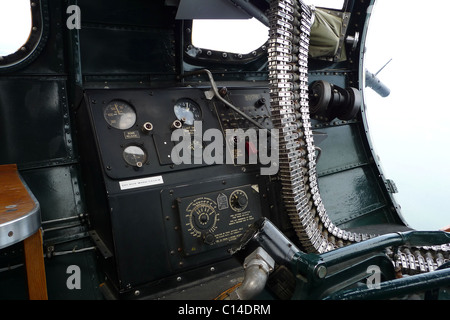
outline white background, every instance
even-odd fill
[[[366,67],[374,73],[392,58],[391,62],[377,76],[391,89],[391,93],[387,98],[382,98],[369,89],[365,91],[365,100],[372,139],[384,170],[385,176],[395,181],[399,193],[395,196],[402,208],[403,217],[414,229],[439,229],[450,224],[450,168],[449,164],[450,128],[448,124],[450,112],[447,95],[450,91],[445,77],[450,69],[447,60],[448,38],[450,1],[434,0],[425,1],[411,0],[377,0],[373,10],[366,47]]]

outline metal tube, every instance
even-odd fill
[[[262,269],[257,265],[253,265],[245,270],[244,276],[244,280],[241,286],[236,289],[233,294],[229,295],[231,299],[245,300],[249,300],[253,298],[263,290],[267,282],[268,274]]]
[[[269,27],[269,20],[266,15],[262,11],[252,4],[247,0],[231,0],[235,5],[239,7],[246,12],[246,13],[255,18],[266,26]]]
[[[365,71],[366,87],[370,87],[371,88],[382,97],[386,97],[390,95],[390,90],[385,84],[381,82],[377,76],[366,69]]]
[[[77,222],[77,223],[68,224],[61,226],[52,227],[48,228],[43,228],[44,233],[53,231],[66,229],[74,227],[82,226],[82,224]]]
[[[269,275],[273,270],[275,262],[269,254],[262,248],[260,246],[249,255],[248,255],[244,262],[244,268],[245,270],[243,284],[230,294],[230,299],[247,300],[254,298],[264,289]]]
[[[383,235],[357,243],[325,253],[320,255],[323,263],[331,265],[350,259],[369,253],[381,250],[388,247],[405,245],[412,246],[430,246],[450,243],[450,234],[442,231],[410,231],[406,232],[402,232]]]
[[[393,280],[380,283],[380,287],[376,289],[360,288],[328,296],[326,299],[349,300],[374,299],[387,299],[407,294],[425,291],[441,287],[450,286],[450,269],[443,269],[445,270],[440,270]]]
[[[202,73],[206,73],[208,77],[215,96],[222,102],[250,122],[256,126],[261,129],[264,129],[264,126],[263,126],[259,123],[250,117],[245,113],[226,100],[220,95],[214,79],[211,72],[209,70],[205,69],[201,69],[196,71],[188,72],[183,75],[184,77],[196,74]]]
[[[63,218],[61,218],[50,220],[42,221],[42,225],[50,224],[51,223],[67,221],[71,220],[75,220],[83,218],[84,214],[79,214],[81,215],[67,217]]]

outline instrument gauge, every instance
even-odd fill
[[[190,99],[179,99],[174,106],[174,112],[178,120],[182,122],[187,125],[192,126],[196,120],[201,120],[202,115],[200,106],[197,103]]]
[[[187,219],[186,225],[190,234],[196,238],[202,238],[203,236],[203,241],[208,244],[214,244],[214,232],[217,228],[217,224],[219,220],[219,214],[220,213],[216,212],[217,204],[211,199],[202,197],[193,201],[189,205],[186,209],[187,213],[185,216]]]
[[[248,197],[246,193],[242,190],[238,189],[238,190],[233,191],[231,195],[230,194],[229,202],[230,206],[234,211],[239,212],[245,210],[248,204]]]
[[[138,146],[133,145],[126,147],[123,152],[123,158],[128,165],[139,168],[143,166],[143,165],[147,160],[147,155],[145,151],[140,147]]]
[[[112,127],[118,129],[125,130],[131,128],[135,124],[136,120],[136,113],[132,106],[128,103],[124,101],[118,100],[114,100],[107,105],[104,110],[104,117],[107,123]]]

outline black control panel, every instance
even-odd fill
[[[264,128],[269,129],[273,128],[271,117],[270,102],[270,96],[267,89],[255,90],[242,89],[234,91],[232,90],[226,92],[225,99],[247,115],[249,117],[258,123]],[[223,130],[230,129],[236,129],[240,128],[242,129],[255,128],[256,125],[224,104],[220,102],[216,104],[215,109]]]
[[[256,130],[260,128],[269,130],[273,128],[271,117],[270,103],[270,97],[267,89],[255,90],[240,89],[235,91],[231,90],[227,90],[224,98],[247,116],[245,117],[235,111],[224,103],[219,102],[214,105],[216,113],[220,123],[221,128],[225,137],[227,152],[229,152],[234,160],[234,164],[238,165],[237,158],[243,157],[246,163],[250,163],[249,154],[257,154],[257,143],[250,141],[245,142],[245,148],[236,148],[239,142],[238,138],[234,136],[227,138],[226,134],[227,130],[243,130],[248,136],[249,130]],[[271,142],[267,131],[266,140],[267,145],[270,149]],[[259,124],[258,128],[255,123]],[[259,135],[257,139],[259,142]],[[251,118],[254,122],[250,121]]]
[[[255,220],[270,214],[267,192],[269,177],[260,175],[258,164],[231,164],[225,162],[225,153],[233,144],[227,145],[225,132],[229,129],[258,129],[253,124],[217,99],[209,96],[206,89],[192,88],[166,88],[162,89],[86,90],[83,103],[77,115],[78,136],[85,140],[80,154],[86,183],[85,187],[90,221],[100,246],[110,253],[104,256],[105,271],[118,292],[125,293],[138,286],[149,286],[156,280],[172,279],[176,275],[181,275],[195,268],[197,279],[205,276],[204,270],[211,270],[211,266],[228,259],[232,259],[227,250]],[[225,98],[265,128],[272,128],[267,89],[256,88],[252,89],[229,89]],[[177,129],[184,129],[186,134],[183,139],[189,139],[191,145],[178,154],[191,153],[182,164],[173,160],[173,151],[181,140],[174,140],[173,135]],[[221,151],[224,155],[223,163],[207,163],[204,158],[196,159],[198,155],[203,156],[210,143],[215,143],[216,152]],[[216,139],[202,139],[204,134],[212,128]],[[244,152],[256,152],[257,145],[246,145]],[[197,148],[201,153],[192,152]],[[221,148],[217,140],[222,140]]]
[[[259,192],[257,184],[228,189],[187,197],[177,199],[178,207],[178,212],[182,229],[182,242],[185,255],[191,255],[206,251],[213,247],[218,247],[227,245],[234,242],[250,224],[254,222],[256,218],[260,218],[260,204],[257,196]]]
[[[206,99],[203,91],[194,89],[189,90],[179,89],[149,90],[99,90],[95,90],[87,92],[86,100],[88,100],[103,165],[106,174],[113,179],[119,179],[143,176],[161,173],[169,171],[191,168],[195,163],[172,166],[171,152],[177,141],[172,141],[171,137],[174,130],[179,129],[193,130],[194,121],[201,121],[203,131],[220,126],[218,120],[211,111],[212,105]]]

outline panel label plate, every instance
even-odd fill
[[[122,190],[132,189],[137,188],[155,185],[162,184],[164,183],[162,176],[155,176],[153,177],[152,177],[137,179],[121,181],[119,183],[121,191]]]

